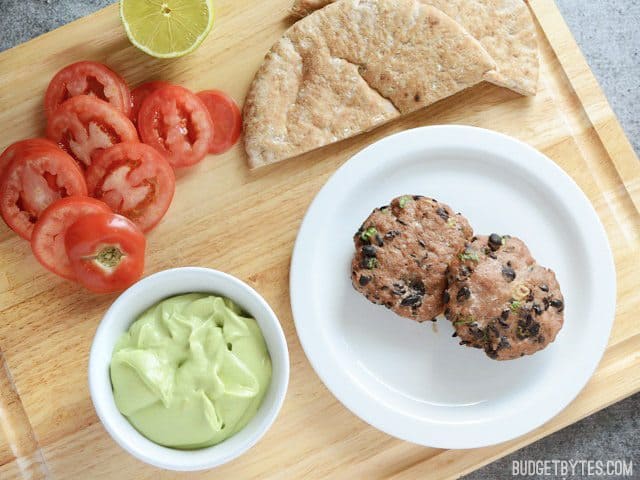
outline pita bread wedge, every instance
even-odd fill
[[[333,2],[335,0],[296,0],[292,8],[292,14],[298,16],[303,17]]]
[[[497,69],[487,73],[486,80],[499,86],[505,87],[524,95],[535,95],[537,90],[539,62],[535,27],[529,10],[523,0],[420,0],[421,2],[439,9],[463,26],[472,36],[478,40],[497,63]],[[292,9],[297,16],[304,16],[337,0],[296,0]]]
[[[293,25],[272,48],[256,75],[245,102],[244,115],[245,146],[252,168],[277,162],[362,133],[400,116],[422,108],[482,81],[484,74],[495,68],[495,63],[479,43],[454,21],[435,8],[422,4],[417,0],[341,0],[312,14]]]

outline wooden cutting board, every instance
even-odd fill
[[[280,318],[288,340],[292,364],[290,388],[281,415],[264,439],[246,455],[216,470],[183,476],[187,478],[376,478],[396,475],[401,478],[456,478],[640,390],[640,275],[637,269],[640,241],[640,164],[552,0],[531,0],[530,6],[538,22],[542,63],[540,93],[534,98],[526,98],[485,83],[420,112],[352,140],[251,174],[245,166],[245,154],[239,146],[221,157],[211,157],[194,168],[179,173],[176,197],[164,221],[149,237],[147,274],[175,266],[196,265],[220,269],[242,278],[263,294]],[[525,141],[555,160],[586,191],[606,228],[615,255],[618,281],[617,317],[606,354],[593,378],[575,401],[552,421],[526,436],[494,447],[462,451],[424,448],[391,438],[357,419],[329,393],[312,370],[297,340],[289,305],[288,270],[294,238],[309,203],[328,177],[358,150],[391,133],[418,126],[450,123],[468,124],[497,130]],[[0,371],[0,478],[135,479],[183,478],[180,474],[159,471],[130,457],[110,439],[95,415],[88,392],[86,372],[90,343],[101,317],[115,296],[95,296],[46,272],[33,258],[28,245],[2,225],[0,229],[0,347],[5,366]],[[183,84],[193,89],[222,88],[241,102],[265,53],[291,22],[287,17],[290,0],[215,0],[218,21],[213,32],[196,54],[175,61],[155,61],[130,46],[122,30],[116,5],[0,54],[0,149],[17,139],[43,134],[42,96],[49,79],[62,66],[85,58],[108,63],[133,85],[155,78]]]

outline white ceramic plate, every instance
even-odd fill
[[[300,228],[291,263],[291,301],[298,335],[311,364],[330,391],[352,412],[381,431],[408,441],[439,448],[474,448],[506,441],[531,431],[556,415],[574,399],[593,373],[606,347],[615,313],[615,269],[606,234],[592,206],[577,185],[550,159],[522,142],[492,131],[460,126],[436,126],[407,131],[381,140],[357,154],[334,174],[313,201]],[[555,270],[565,298],[565,325],[554,343],[536,355],[506,362],[490,360],[483,351],[459,346],[449,322],[440,318],[435,332],[431,322],[417,324],[369,302],[351,287],[350,272],[354,233],[372,210],[403,194],[420,194],[436,198],[464,214],[478,234],[507,233],[524,239],[538,262]]]

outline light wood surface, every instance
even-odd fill
[[[171,267],[193,265],[217,268],[244,279],[261,292],[279,316],[289,343],[292,367],[289,392],[281,414],[265,438],[245,456],[213,471],[182,475],[149,467],[125,453],[111,440],[96,417],[89,397],[86,374],[89,348],[96,326],[114,296],[95,296],[46,272],[32,257],[28,245],[2,225],[0,229],[0,348],[7,368],[0,370],[0,479],[39,478],[74,479],[265,478],[456,478],[640,390],[640,276],[637,269],[640,239],[640,164],[552,0],[531,0],[530,4],[539,25],[542,67],[540,93],[528,99],[486,83],[373,132],[251,174],[241,146],[179,174],[176,197],[164,221],[149,237],[147,274]],[[357,151],[388,134],[417,126],[449,123],[469,124],[501,131],[531,144],[556,161],[587,193],[607,230],[617,264],[618,304],[616,321],[604,359],[584,391],[560,415],[527,436],[493,447],[462,451],[448,451],[420,447],[394,439],[370,427],[351,414],[325,389],[305,358],[294,330],[288,295],[288,269],[294,239],[307,206],[330,175]],[[180,60],[155,61],[130,46],[122,30],[115,5],[0,55],[0,149],[17,139],[43,134],[42,95],[50,77],[63,65],[86,58],[108,63],[134,85],[149,79],[163,79],[195,89],[223,88],[241,102],[264,54],[288,25],[289,0],[216,0],[217,22],[214,31],[197,52]]]

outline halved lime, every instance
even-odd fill
[[[149,55],[159,58],[174,58],[190,53],[198,47],[206,37],[212,28],[213,24],[213,13],[212,0],[120,0],[120,15],[128,37],[134,45]]]

